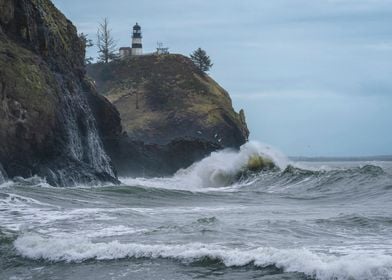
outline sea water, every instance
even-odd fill
[[[83,186],[68,188],[53,188],[41,178],[17,179],[0,184],[0,279],[257,279],[392,279],[392,162],[291,162],[272,148],[258,143],[248,143],[239,151],[220,151],[169,178],[121,178],[122,185]],[[271,157],[280,170],[264,171],[236,181],[232,180],[250,156],[256,153]]]

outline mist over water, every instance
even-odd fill
[[[255,279],[392,279],[392,162],[291,162],[283,155],[267,145],[252,142],[243,146],[240,151],[225,151],[217,152],[188,168],[179,171],[171,178],[122,178],[121,186],[84,186],[69,188],[53,188],[40,178],[20,179],[0,184],[0,279]],[[235,181],[236,175],[246,164],[250,156],[256,154],[272,159],[280,169],[253,174]]]

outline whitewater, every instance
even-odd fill
[[[120,178],[122,185],[102,185],[61,188],[52,187],[42,178],[34,177],[27,179],[17,178],[0,184],[0,279],[236,279],[392,279],[392,161],[293,162],[272,147],[256,142],[250,142],[241,147],[240,151],[228,150],[213,153],[208,157],[186,169],[178,171],[174,176],[165,178]],[[259,155],[272,160],[278,168],[237,177],[252,155]]]

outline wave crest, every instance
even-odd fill
[[[153,259],[162,258],[175,259],[187,263],[196,262],[207,258],[213,260],[218,261],[228,267],[237,266],[243,266],[251,264],[258,267],[265,267],[273,265],[287,272],[300,272],[312,277],[323,280],[332,279],[388,279],[392,277],[392,256],[373,253],[352,254],[336,256],[313,252],[305,248],[289,249],[265,248],[260,247],[252,249],[242,248],[230,249],[223,246],[194,243],[180,245],[158,244],[152,245],[132,243],[122,243],[115,241],[104,243],[95,243],[90,240],[81,238],[58,239],[54,238],[46,238],[36,235],[25,235],[18,238],[14,243],[16,250],[22,255],[28,258],[60,262],[80,262],[91,259],[102,260],[108,260],[130,258],[148,258]]]
[[[287,166],[289,162],[285,156],[275,149],[267,145],[254,141],[245,144],[238,150],[227,149],[211,153],[211,155],[185,169],[181,169],[171,178],[159,178],[149,179],[139,178],[135,179],[131,178],[122,178],[122,182],[129,185],[140,185],[150,187],[160,188],[168,184],[173,189],[193,190],[197,191],[203,189],[225,187],[235,184],[244,179],[248,179],[248,176],[242,176],[247,169],[247,166],[251,164],[253,168],[259,164],[266,164],[267,169],[271,169],[273,165],[283,170]]]

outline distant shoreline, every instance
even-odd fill
[[[382,156],[378,156],[350,157],[310,157],[296,156],[292,156],[288,157],[292,160],[297,161],[322,162],[326,162],[341,161],[392,161],[392,155],[380,155]]]

